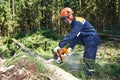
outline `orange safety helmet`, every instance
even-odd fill
[[[72,21],[73,19],[73,15],[72,14],[74,13],[72,9],[68,7],[64,8],[63,8],[61,12],[61,18],[67,18]]]

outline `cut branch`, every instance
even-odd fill
[[[50,63],[47,61],[46,60],[33,52],[30,49],[24,46],[24,44],[21,43],[15,39],[12,39],[19,46],[20,46],[22,50],[22,49],[27,52],[27,54],[29,54],[30,56],[32,56],[32,57],[36,57],[37,60],[39,60],[44,66],[52,76],[54,76],[56,79],[55,80],[80,80],[80,79],[76,78],[71,74],[65,71],[64,70]],[[53,80],[54,80],[54,79]]]

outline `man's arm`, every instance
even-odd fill
[[[61,48],[62,48],[68,43],[74,39],[74,38],[79,36],[82,28],[84,26],[80,23],[76,25],[75,25],[72,30],[67,36],[66,34],[66,38],[65,36],[64,39],[60,42],[58,46]]]
[[[79,39],[80,38],[76,37],[70,42],[70,46],[69,47],[73,49],[76,44],[79,40]]]

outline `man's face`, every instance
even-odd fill
[[[67,25],[71,25],[70,24],[68,17],[64,17],[60,19]]]

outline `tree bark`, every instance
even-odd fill
[[[54,32],[54,0],[52,0],[52,28]]]
[[[14,0],[12,0],[12,6],[13,14],[13,18],[11,19],[14,19],[15,13],[15,11]]]
[[[120,0],[118,0],[119,12],[118,16],[119,14],[118,20],[118,24],[120,29]]]
[[[79,11],[79,15],[81,12],[81,7],[82,9],[81,4],[81,0],[79,0],[79,6],[80,10]]]
[[[8,0],[8,4],[9,14],[10,16],[10,0]]]
[[[34,57],[42,63],[43,63],[44,66],[50,74],[56,78],[56,80],[81,80],[77,78],[76,78],[71,74],[56,66],[50,63],[38,55],[37,54],[33,54],[35,53],[33,52],[28,48],[26,47],[21,43],[15,39],[11,39],[20,47],[22,47],[20,48],[27,52],[27,54],[28,54],[33,57]],[[52,78],[52,80],[53,80],[53,79]]]
[[[42,11],[42,15],[43,19],[42,24],[43,27],[43,23],[46,28],[46,16],[45,18],[46,13],[45,8],[46,10],[46,6],[45,3],[46,5],[46,0],[43,0],[42,3],[42,9],[43,7]]]

